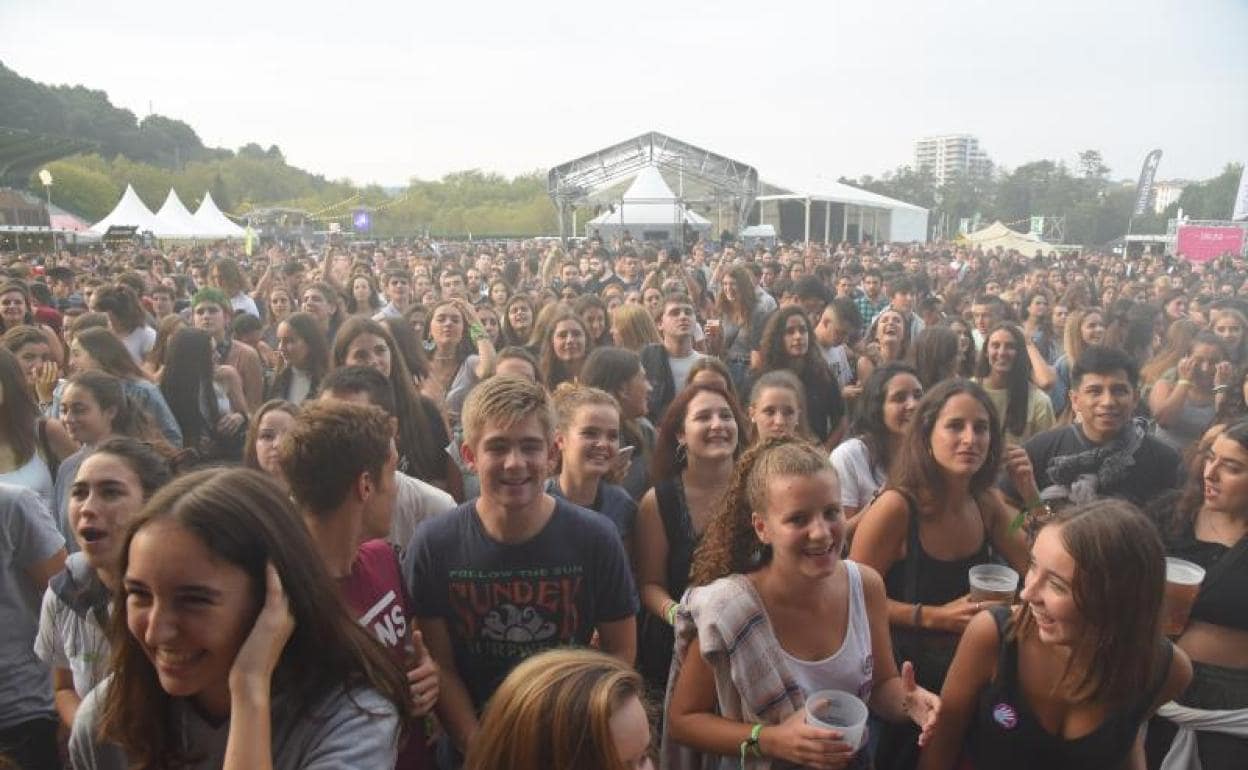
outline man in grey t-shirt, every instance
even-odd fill
[[[58,767],[56,739],[57,719],[53,706],[49,669],[34,655],[33,646],[38,627],[40,600],[50,578],[63,569],[66,556],[63,537],[39,496],[29,489],[0,483],[0,673],[0,753],[21,768]]]

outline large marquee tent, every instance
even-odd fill
[[[155,232],[157,228],[156,215],[151,212],[139,197],[131,185],[127,185],[126,189],[121,198],[112,211],[105,217],[90,228],[92,232],[102,235],[106,233],[110,227],[118,226],[127,227],[137,227],[139,232]]]
[[[153,215],[131,186],[127,185],[121,199],[109,214],[90,228],[93,233],[103,235],[110,227],[119,226],[136,227],[139,233],[149,233],[160,239],[189,239],[214,240],[244,237],[244,230],[225,217],[207,192],[195,214],[191,214],[179,198],[175,190],[171,189],[159,211]]]
[[[217,206],[210,192],[206,192],[194,216],[201,233],[206,233],[213,237],[222,238],[244,238],[245,230],[227,218]]]
[[[706,237],[710,233],[711,223],[708,219],[685,207],[678,199],[655,166],[646,166],[639,171],[628,189],[611,211],[605,212],[589,221],[586,226],[588,233],[596,233],[605,239],[609,239],[626,231],[638,240],[680,242],[682,228],[689,227]]]
[[[1031,234],[1020,233],[1009,228],[1000,221],[994,223],[977,231],[963,236],[962,240],[983,249],[991,249],[999,247],[1006,251],[1013,250],[1026,257],[1033,257],[1039,252],[1048,252],[1054,250],[1054,246]]]

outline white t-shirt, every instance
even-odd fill
[[[457,506],[454,500],[447,492],[401,472],[396,472],[396,480],[398,487],[390,532],[387,541],[403,550],[410,542],[417,526],[428,517],[448,512]]]
[[[80,615],[48,587],[43,597],[38,630],[34,644],[34,651],[37,657],[51,668],[70,669],[75,692],[82,699],[108,674],[110,648],[105,630],[99,623],[94,613],[89,611]],[[83,571],[91,571],[82,553],[76,553],[69,556],[66,567],[77,578],[90,579]]]
[[[259,318],[260,314],[256,303],[251,297],[241,292],[230,299],[233,311],[246,313]]]
[[[705,356],[695,351],[688,356],[684,357],[676,357],[669,354],[668,357],[670,367],[672,372],[675,389],[677,393],[683,389],[688,381],[689,373],[695,363]]]
[[[158,333],[148,325],[141,325],[133,330],[125,337],[121,341],[137,364],[142,364],[147,354],[151,351],[155,344]]]
[[[840,482],[842,507],[851,507],[861,511],[872,501],[879,490],[888,482],[881,469],[873,470],[870,463],[869,452],[864,442],[858,438],[851,438],[838,446],[831,452],[831,460]]]
[[[836,377],[839,385],[843,388],[851,384],[853,374],[847,352],[847,345],[843,344],[826,348],[820,347],[823,356]]]

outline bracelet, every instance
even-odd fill
[[[679,603],[675,601],[671,601],[668,605],[664,612],[665,618],[667,622],[670,626],[674,626],[677,613],[680,607]]]
[[[1226,393],[1229,389],[1229,385],[1220,385],[1212,387],[1212,392],[1216,395]]]
[[[922,628],[922,611],[923,605],[920,603],[915,603],[913,607],[912,624],[915,628]]]
[[[1190,387],[1193,384],[1191,380],[1185,379],[1178,379],[1176,382],[1176,387],[1185,385]]]
[[[1045,507],[1045,502],[1040,498],[1038,497],[1026,503],[1022,509],[1024,513],[1028,513],[1039,508]]]
[[[469,335],[472,342],[476,343],[486,336],[486,333],[482,324],[477,323],[469,326]]]
[[[763,728],[763,724],[759,723],[755,723],[751,729],[749,737],[740,744],[740,753],[741,767],[745,768],[745,762],[748,752],[757,758],[761,758],[762,754],[759,745],[759,737]]]

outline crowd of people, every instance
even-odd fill
[[[1159,255],[986,253],[955,244],[666,245],[594,239],[571,245],[540,241],[266,246],[249,255],[233,244],[156,249],[134,245],[0,257],[0,767],[121,770],[125,768],[542,770],[744,768],[1242,768],[1248,760],[1248,264],[1234,256],[1199,265]],[[864,739],[820,721],[811,698],[828,689],[850,694],[870,710]],[[1166,560],[1179,558],[1205,569],[1189,615],[1175,623]],[[1020,575],[1016,591],[973,594],[970,573],[989,564]]]

